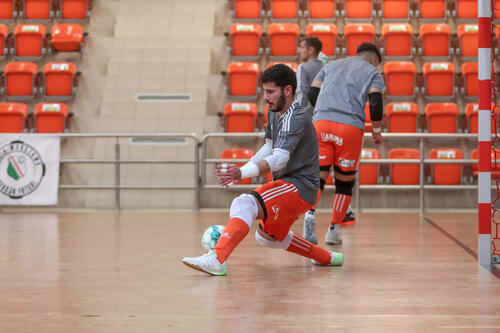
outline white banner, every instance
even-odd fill
[[[26,134],[0,134],[0,205],[57,205],[58,201],[59,170],[60,148],[60,138],[55,136],[32,135]]]

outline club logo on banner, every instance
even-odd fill
[[[38,136],[20,135],[14,138],[12,135],[0,135],[0,205],[57,205],[57,192],[59,180],[59,145],[60,141],[58,137],[44,137]]]

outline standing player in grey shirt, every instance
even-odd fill
[[[332,61],[321,69],[312,84],[308,96],[311,104],[315,106],[315,111],[313,119],[319,142],[319,158],[321,178],[320,192],[333,165],[335,182],[335,192],[332,203],[333,209],[330,228],[325,237],[325,242],[329,244],[343,244],[338,232],[338,227],[343,221],[350,204],[355,177],[362,146],[365,116],[364,109],[368,99],[370,106],[370,113],[373,126],[372,135],[374,142],[379,145],[382,141],[381,130],[383,114],[383,105],[382,94],[384,83],[382,76],[376,67],[382,62],[379,50],[373,43],[363,43],[357,49],[357,56]],[[305,238],[312,241],[316,240],[314,215],[309,219],[306,213],[305,226]]]
[[[226,260],[236,247],[248,233],[254,220],[261,219],[254,237],[259,244],[275,249],[282,249],[312,259],[314,264],[337,266],[343,265],[344,256],[340,253],[330,252],[308,241],[289,230],[298,217],[312,207],[316,200],[319,183],[318,143],[310,115],[294,100],[297,83],[294,71],[284,64],[277,64],[266,70],[261,77],[265,100],[269,105],[270,113],[265,137],[267,141],[250,161],[240,168],[233,164],[224,164],[218,165],[216,173],[222,186],[229,187],[243,178],[254,177],[273,171],[273,181],[260,186],[250,193],[240,195],[233,200],[230,209],[230,219],[213,250],[202,256],[193,258],[184,258],[182,262],[188,266],[211,275],[226,275]]]
[[[322,61],[318,60],[318,57],[322,49],[322,43],[319,38],[310,36],[303,39],[300,44],[298,52],[301,63],[298,68],[297,73],[297,99],[302,106],[312,115],[314,114],[314,106],[308,101],[308,94],[312,83],[318,73],[324,65]],[[305,237],[309,235],[308,240],[317,245],[317,240],[313,231],[315,224],[315,213],[316,205],[314,205],[312,209],[305,214],[303,233]],[[348,224],[355,223],[355,217],[349,206],[342,223],[346,225]],[[320,195],[325,185],[323,181],[319,193]]]
[[[314,111],[314,107],[310,103],[307,97],[312,83],[317,74],[323,66],[322,62],[318,60],[318,56],[322,48],[322,42],[316,37],[309,36],[303,39],[299,45],[299,59],[301,63],[298,67],[297,74],[297,99],[302,107],[303,107],[312,115]]]

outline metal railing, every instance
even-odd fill
[[[206,172],[207,165],[225,162],[246,163],[248,159],[237,159],[207,158],[207,150],[210,146],[210,141],[216,138],[264,138],[264,132],[257,133],[212,133],[204,135],[201,142],[196,134],[190,133],[114,133],[107,134],[91,133],[31,134],[33,135],[54,136],[71,139],[79,138],[104,139],[114,139],[114,158],[108,159],[61,158],[60,164],[91,164],[114,165],[114,185],[95,185],[63,184],[59,185],[59,189],[68,190],[114,190],[114,207],[117,211],[121,209],[121,190],[194,190],[194,208],[198,209],[200,205],[200,189],[221,189],[221,185],[208,184]],[[478,160],[466,159],[424,159],[425,140],[430,139],[454,139],[477,140],[477,134],[440,134],[418,133],[405,134],[383,133],[384,140],[403,139],[414,139],[419,141],[420,153],[420,159],[360,159],[361,164],[379,164],[383,165],[400,164],[419,164],[420,170],[420,181],[418,185],[394,185],[388,184],[366,185],[360,185],[358,176],[356,182],[354,208],[361,209],[360,190],[419,190],[419,208],[422,213],[425,209],[424,192],[428,190],[454,190],[477,189],[477,185],[472,184],[454,185],[434,185],[425,183],[425,166],[432,164],[460,164],[465,165],[476,164]],[[121,166],[128,164],[190,164],[194,166],[194,185],[190,186],[148,185],[121,185]],[[120,142],[121,138],[185,138],[193,140],[193,159],[122,159]],[[242,190],[253,189],[257,185],[238,185],[233,189]],[[371,139],[371,134],[365,134],[366,138]],[[328,189],[334,186],[327,186]]]
[[[362,185],[359,184],[359,177],[356,178],[355,196],[354,205],[356,209],[361,210],[360,190],[419,190],[419,210],[424,213],[425,209],[424,191],[428,190],[456,190],[477,189],[477,185],[472,184],[452,185],[434,185],[425,183],[425,169],[426,165],[435,164],[460,164],[464,165],[477,164],[478,160],[466,159],[428,159],[424,157],[425,147],[425,141],[429,139],[454,139],[477,140],[477,134],[407,133],[403,134],[397,133],[382,133],[384,140],[405,139],[413,139],[418,140],[420,153],[420,159],[361,159],[360,164],[382,164],[386,165],[397,164],[419,164],[420,177],[418,185],[394,185],[390,184]],[[244,137],[255,138],[264,138],[264,132],[257,133],[212,133],[204,135],[201,142],[202,151],[201,164],[201,173],[202,187],[206,189],[218,189],[223,187],[219,185],[207,184],[206,170],[207,164],[214,164],[224,162],[246,163],[249,159],[237,159],[207,158],[207,150],[210,140],[216,138],[240,138]],[[255,188],[256,184],[250,185],[239,185],[233,188],[241,190],[246,190]],[[365,133],[365,139],[371,139],[371,133]],[[332,184],[326,188],[335,188]]]
[[[60,133],[62,134],[42,134],[45,136],[57,136],[63,138],[102,138],[115,140],[114,149],[114,159],[61,159],[60,164],[110,164],[114,165],[114,185],[59,185],[59,189],[72,190],[72,189],[85,190],[113,190],[115,195],[114,203],[114,207],[117,212],[121,209],[120,198],[121,190],[194,190],[195,209],[199,209],[199,195],[200,191],[199,186],[199,139],[197,135],[192,133],[171,133],[173,134],[151,133],[95,134]],[[190,164],[194,165],[194,186],[132,185],[121,185],[121,176],[120,167],[125,164]],[[157,139],[164,138],[183,138],[192,139],[194,144],[193,159],[165,159],[160,160],[140,159],[121,159],[119,138],[153,138]]]

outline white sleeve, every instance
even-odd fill
[[[290,158],[290,152],[286,150],[278,148],[272,150],[272,154],[264,158],[269,165],[272,172],[280,170],[284,167],[285,167]]]
[[[255,163],[256,163],[271,155],[272,153],[272,149],[273,141],[269,139],[266,139],[266,142],[260,149],[250,160],[251,161]]]

